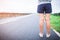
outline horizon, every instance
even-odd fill
[[[24,13],[22,12],[27,13],[37,13],[37,10],[38,0],[32,0],[34,1],[30,0],[25,0],[27,1],[23,0],[0,0],[0,12],[16,12],[20,13],[18,12]],[[59,2],[60,4],[59,0],[52,0],[52,13],[59,13],[60,11],[60,7],[59,9],[60,5]]]

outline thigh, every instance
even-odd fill
[[[41,18],[45,16],[43,15],[45,14],[41,13],[39,15]]]
[[[39,15],[41,21],[45,20],[44,19],[44,15],[45,14],[41,13]]]
[[[47,22],[48,21],[50,20],[50,14],[49,13],[47,14],[46,15],[45,17]]]

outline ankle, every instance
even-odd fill
[[[49,35],[51,33],[45,33]]]

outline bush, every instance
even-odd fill
[[[51,15],[57,16],[60,16],[60,13],[55,13]]]
[[[51,27],[53,28],[60,33],[60,16],[55,16],[52,14],[50,18]]]

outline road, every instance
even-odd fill
[[[51,35],[48,39],[45,34],[46,34],[46,23],[44,23],[44,37],[42,38],[39,37],[39,16],[37,15],[31,15],[31,16],[23,18],[21,18],[15,21],[3,24],[0,24],[0,40],[60,40],[60,38],[56,35],[58,34],[54,34],[56,33],[51,29]]]

